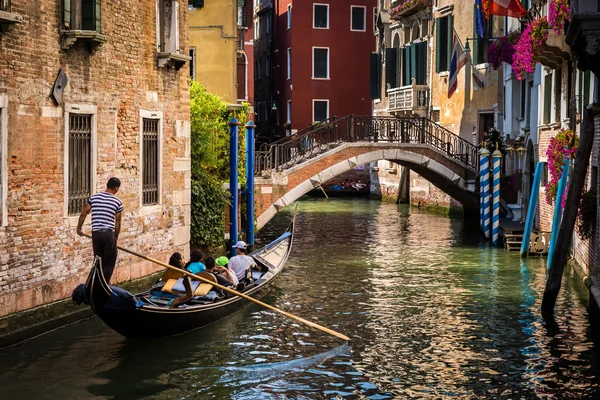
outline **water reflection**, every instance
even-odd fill
[[[73,325],[12,348],[0,351],[0,385],[11,399],[49,398],[174,399],[231,398],[235,399],[396,398],[598,398],[598,326],[591,324],[584,290],[576,279],[565,278],[554,319],[543,319],[539,313],[546,271],[543,259],[526,259],[488,246],[459,219],[430,215],[406,207],[363,200],[315,200],[301,202],[294,252],[273,291],[264,300],[270,304],[342,332],[352,338],[349,348],[337,339],[254,305],[212,326],[180,336],[148,342],[126,341],[94,319]],[[288,225],[289,213],[283,212],[261,232],[259,239],[263,244],[277,236]]]

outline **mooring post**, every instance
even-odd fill
[[[236,254],[235,249],[232,247],[238,242],[238,211],[239,207],[238,182],[238,131],[240,123],[237,119],[233,118],[229,121],[230,133],[230,191],[231,195],[230,216],[230,247],[232,256]]]
[[[553,256],[551,265],[548,271],[548,276],[542,300],[542,311],[547,313],[553,311],[561,286],[562,276],[568,253],[578,211],[581,193],[584,187],[587,170],[594,139],[594,114],[599,112],[598,105],[591,107],[585,108],[578,148],[576,153],[573,171],[567,194],[566,202]]]
[[[488,240],[490,238],[491,230],[491,216],[490,193],[489,171],[490,157],[490,151],[484,147],[481,148],[480,154],[483,161],[483,166],[480,170],[480,189],[482,193],[482,207],[483,211],[482,220],[482,229],[485,236]]]
[[[537,209],[539,189],[541,178],[543,172],[544,162],[538,162],[536,167],[533,184],[531,190],[529,205],[527,211],[526,221],[524,230],[523,235],[521,249],[521,257],[527,257],[528,254],[530,238],[534,219]]]
[[[247,242],[250,246],[254,246],[254,189],[254,168],[255,146],[255,125],[251,120],[246,126],[246,188],[247,210]]]
[[[492,242],[495,247],[500,247],[501,243],[499,232],[499,222],[500,200],[500,185],[501,163],[502,154],[499,149],[497,144],[496,149],[492,154],[493,164],[493,205],[492,228]]]
[[[547,268],[551,268],[550,267],[552,260],[558,234],[562,218],[562,213],[563,209],[562,205],[562,201],[564,194],[568,177],[568,172],[570,164],[570,158],[566,158],[561,177],[558,184],[555,202],[556,201],[552,227],[551,236],[548,253],[547,262]]]

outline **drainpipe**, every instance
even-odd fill
[[[230,132],[230,191],[231,195],[230,216],[230,240],[231,256],[236,254],[235,249],[232,247],[238,242],[238,205],[239,201],[238,190],[238,137],[239,121],[233,117],[229,122]]]

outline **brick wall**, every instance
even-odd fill
[[[92,261],[91,241],[75,234],[77,218],[65,215],[64,155],[65,119],[66,104],[91,105],[97,107],[97,150],[94,191],[102,191],[109,176],[117,176],[123,181],[119,195],[125,206],[120,245],[165,261],[174,250],[188,251],[190,218],[189,103],[188,68],[158,68],[156,45],[156,5],[154,0],[102,1],[102,33],[109,38],[105,44],[76,43],[67,50],[61,49],[59,0],[34,1],[12,0],[13,11],[24,17],[24,23],[16,25],[12,31],[0,34],[0,94],[7,97],[8,129],[7,157],[8,171],[7,225],[0,228],[0,316],[68,297],[75,285],[84,280]],[[161,111],[163,116],[162,126],[161,205],[141,208],[140,145],[140,110]],[[149,274],[159,268],[120,252],[113,282],[123,281]],[[58,71],[62,68],[69,78],[61,105],[55,105],[49,96]],[[187,36],[185,28],[179,31],[181,54],[187,54]],[[187,8],[180,6],[179,27],[187,27]],[[89,216],[84,231],[90,231]]]

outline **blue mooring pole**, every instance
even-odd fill
[[[492,153],[493,167],[493,190],[492,213],[492,239],[494,247],[500,247],[501,243],[501,239],[499,235],[499,222],[500,200],[500,186],[501,164],[502,153],[501,153],[498,148]]]
[[[247,209],[247,241],[250,246],[254,246],[254,233],[255,235],[254,226],[254,171],[255,149],[255,125],[251,120],[246,126],[246,187]]]
[[[488,149],[483,146],[479,153],[480,155],[480,198],[482,202],[481,206],[482,218],[481,216],[482,224],[482,230],[486,238],[489,239],[491,235],[491,214],[490,191],[489,173],[490,165],[490,153]]]
[[[522,243],[521,248],[521,257],[527,257],[528,253],[531,231],[532,231],[533,223],[537,208],[538,202],[539,188],[543,171],[544,162],[538,162],[535,171],[534,180],[531,191],[529,205],[527,212],[525,227],[523,235]]]
[[[232,247],[238,242],[238,212],[239,206],[238,183],[238,135],[239,123],[237,119],[233,118],[229,121],[230,133],[230,191],[231,195],[230,216],[230,247],[232,256],[236,254],[235,249]]]
[[[553,255],[555,248],[562,217],[562,201],[566,187],[569,167],[570,165],[570,160],[571,159],[567,158],[558,185],[555,202],[556,202],[555,206],[551,236],[548,253],[547,262],[547,268],[549,269],[552,261]]]

